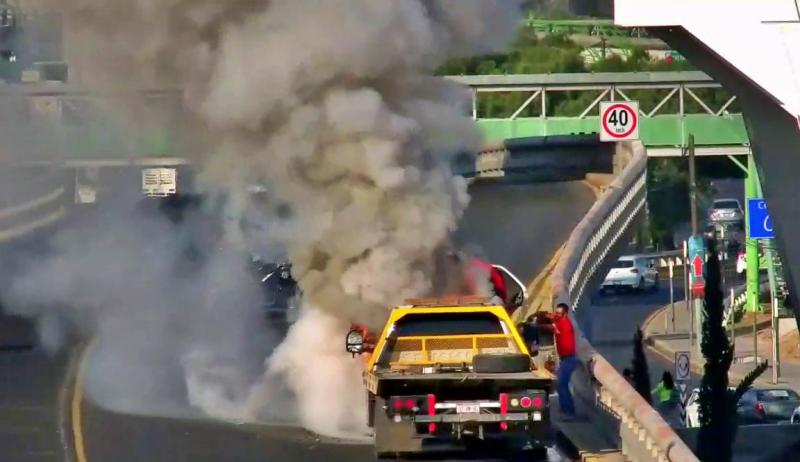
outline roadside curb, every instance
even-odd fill
[[[644,342],[647,349],[661,357],[672,365],[674,361],[676,351],[671,348],[667,343],[660,339],[654,337],[649,333],[650,326],[661,313],[669,308],[667,305],[656,310],[647,317],[643,323],[641,328],[644,336]],[[704,362],[701,357],[699,361],[692,361],[690,368],[692,372],[700,376],[704,375]],[[729,370],[728,374],[729,380],[742,381],[746,375]],[[755,383],[764,386],[774,386],[771,382],[758,378]],[[699,354],[699,350],[692,352]]]

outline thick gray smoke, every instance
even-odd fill
[[[479,147],[480,138],[468,114],[468,93],[429,74],[446,59],[497,50],[513,35],[519,17],[518,0],[176,0],[42,0],[65,13],[68,23],[67,46],[76,74],[103,86],[174,85],[184,88],[184,101],[199,121],[189,135],[203,140],[205,148],[197,157],[205,184],[230,196],[233,204],[244,204],[248,184],[266,184],[269,200],[261,204],[263,220],[269,225],[268,246],[287,252],[304,293],[304,313],[267,364],[267,375],[282,376],[299,401],[301,421],[314,430],[332,434],[359,429],[364,421],[364,397],[359,385],[358,364],[340,350],[342,334],[351,320],[378,326],[392,305],[431,291],[433,255],[455,228],[468,201],[466,183],[450,172],[450,155]],[[202,365],[215,377],[189,376],[193,403],[222,418],[247,419],[263,415],[259,399],[273,380],[248,381],[247,376],[212,365],[219,355],[217,339],[244,342],[240,334],[207,328],[195,333],[198,347],[185,361]],[[98,280],[87,278],[53,293],[52,301],[73,301],[106,279],[126,276],[112,273]],[[157,296],[177,290],[154,281],[144,281],[118,297]],[[84,313],[103,338],[107,321],[103,313]],[[317,416],[320,403],[330,407],[328,396],[338,396],[339,411]],[[221,380],[234,399],[219,407],[220,387],[204,387]],[[96,267],[95,262],[76,259],[66,250],[64,264]],[[235,304],[227,301],[206,314],[211,317],[228,309],[237,317]],[[153,337],[170,338],[172,326],[155,326]],[[103,307],[115,300],[104,300],[89,305]],[[225,349],[238,355],[246,347]],[[225,273],[224,266],[207,277]],[[168,314],[177,308],[164,306]]]

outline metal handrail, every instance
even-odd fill
[[[584,317],[586,290],[615,258],[615,251],[625,241],[621,239],[637,215],[643,211],[646,194],[645,182],[646,172],[646,151],[639,142],[626,147],[634,149],[631,161],[605,194],[592,208],[570,235],[561,258],[552,275],[552,282],[557,300],[571,305],[574,311],[573,320]],[[620,424],[619,435],[623,452],[628,459],[639,462],[656,461],[692,462],[698,459],[670,426],[591,345],[582,331],[579,323],[575,321],[578,338],[578,356],[582,367],[591,379],[591,395],[587,400],[593,401]]]
[[[65,215],[64,200],[66,190],[61,181],[61,177],[50,172],[44,172],[40,175],[36,175],[27,181],[24,188],[16,192],[14,196],[7,197],[0,205],[0,242],[6,242],[26,235],[57,222]]]

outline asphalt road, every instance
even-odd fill
[[[327,460],[353,462],[373,459],[370,445],[330,443],[297,429],[259,425],[236,426],[217,422],[122,415],[108,412],[83,400],[79,429],[87,461],[215,461],[224,460],[247,461],[286,461],[315,460],[323,457]],[[490,260],[507,266],[525,280],[531,280],[547,262],[589,208],[595,197],[583,183],[563,184],[523,185],[479,184],[472,187],[473,199],[458,236],[461,242],[471,244]],[[550,460],[559,460],[554,453]]]
[[[86,399],[77,399],[74,394],[62,395],[67,368],[67,355],[51,356],[36,348],[31,324],[15,318],[2,317],[0,321],[0,339],[5,346],[0,352],[0,458],[3,462],[49,461],[69,460],[65,457],[76,443],[82,448],[76,462],[135,461],[266,461],[287,462],[321,459],[352,462],[373,459],[370,445],[324,440],[296,428],[262,425],[235,425],[213,421],[125,415],[101,409]],[[589,208],[595,196],[583,183],[560,184],[526,185],[478,184],[472,186],[473,200],[467,212],[457,238],[474,252],[508,267],[526,281],[539,272]],[[554,453],[550,460],[560,460]]]
[[[620,372],[625,368],[630,368],[633,354],[633,337],[637,329],[643,326],[646,319],[658,309],[670,304],[669,283],[662,274],[660,281],[661,288],[656,292],[651,293],[645,292],[612,293],[602,296],[598,293],[593,296],[590,308],[592,315],[592,345]],[[660,355],[646,349],[651,382],[653,388],[661,379],[662,374],[666,369],[674,374],[674,364]],[[675,272],[674,291],[675,309],[686,311],[681,269],[676,268]],[[735,260],[729,260],[726,273],[727,280],[739,283],[733,267]],[[693,387],[699,386],[700,377],[694,374],[689,385]]]
[[[592,311],[592,345],[620,372],[625,368],[630,368],[633,354],[633,338],[636,331],[654,311],[670,303],[669,290],[662,287],[657,293],[619,293],[602,296],[596,295],[590,307]],[[647,351],[647,356],[651,383],[654,388],[665,369],[674,373],[674,365],[661,356]],[[686,310],[683,300],[683,285],[676,284],[675,289],[676,310]]]

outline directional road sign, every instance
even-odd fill
[[[604,142],[613,142],[639,139],[639,102],[624,101],[626,102],[604,102],[600,103],[600,140]]]
[[[768,212],[766,201],[763,199],[748,199],[748,223],[749,237],[753,239],[771,239],[775,237],[773,227],[772,220]]]
[[[690,381],[691,376],[690,359],[690,351],[679,351],[675,353],[675,381],[680,382],[686,382]]]
[[[688,240],[688,253],[687,258],[691,269],[690,274],[690,287],[695,297],[702,297],[705,286],[704,274],[705,252],[705,244],[702,236],[691,236]]]

